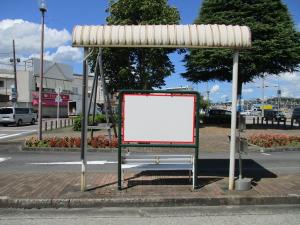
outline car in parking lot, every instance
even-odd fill
[[[295,107],[292,113],[292,119],[297,121],[297,123],[300,123],[300,106],[296,107]]]
[[[22,125],[23,124],[35,124],[35,123],[37,120],[37,115],[33,109],[32,108],[24,107],[1,107],[0,110],[0,124],[3,124],[1,125],[6,126],[10,124],[15,124],[18,126]]]
[[[265,110],[264,112],[264,116],[265,120],[269,120],[274,121],[275,119],[276,123],[278,121],[285,121],[286,119],[286,117],[283,112],[279,111],[271,110]]]

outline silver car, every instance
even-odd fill
[[[0,124],[2,124],[5,126],[7,126],[9,124],[15,124],[18,126],[28,123],[33,124],[37,121],[37,115],[32,108],[20,107],[1,107],[0,110]]]

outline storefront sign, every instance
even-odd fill
[[[42,96],[42,105],[45,106],[57,106],[57,102],[55,100],[57,96],[57,94],[55,93],[43,93]],[[60,106],[67,106],[69,99],[69,95],[65,94],[60,94],[60,97],[62,101],[60,102]],[[32,105],[34,106],[38,106],[39,97],[39,93],[37,92],[32,92]]]

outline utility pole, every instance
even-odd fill
[[[264,90],[265,86],[264,81],[264,76],[262,79],[262,108],[261,106],[262,110],[262,117],[264,117],[264,100],[265,102],[264,95]]]
[[[40,63],[40,79],[39,96],[38,115],[38,125],[39,123],[38,138],[40,140],[42,140],[42,100],[43,82],[43,63],[44,45],[44,16],[47,9],[44,1],[42,1],[40,5],[40,10],[42,15],[41,34],[41,44]]]
[[[15,47],[15,42],[13,39],[13,58],[9,60],[13,63],[14,75],[14,89],[12,93],[12,101],[14,102],[14,106],[16,106],[18,97],[17,80],[17,76],[16,63],[21,61],[20,60],[18,57],[16,60]]]
[[[278,105],[277,109],[278,107],[278,113],[280,109],[280,101],[281,95],[281,91],[279,87],[279,84],[278,86],[277,95],[278,101]]]

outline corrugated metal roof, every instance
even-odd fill
[[[93,26],[74,26],[72,38],[72,46],[77,47],[148,47],[201,48],[246,48],[251,46],[251,32],[248,26],[219,25],[215,24],[211,25],[195,25],[129,25],[121,26],[117,25]]]

